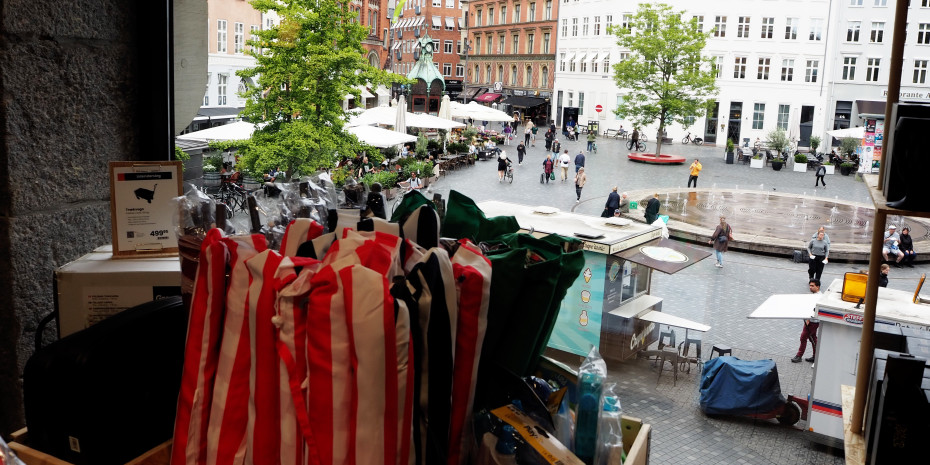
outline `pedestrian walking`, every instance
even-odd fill
[[[660,208],[660,202],[658,199],[659,194],[655,193],[653,197],[647,202],[644,214],[646,223],[650,225],[655,222],[658,217],[658,213]]]
[[[551,153],[547,153],[546,158],[543,162],[545,183],[548,184],[553,175],[554,170],[555,166],[555,162],[553,161]]]
[[[576,198],[576,203],[579,203],[582,191],[587,179],[586,176],[584,167],[581,167],[575,176],[574,180],[575,184]]]
[[[551,129],[546,131],[544,135],[545,143],[545,147],[546,151],[550,151],[551,150],[551,146],[553,142],[554,137],[553,133]]]
[[[580,169],[584,167],[585,165],[586,158],[583,152],[579,151],[579,153],[574,157],[575,172],[578,173]]]
[[[791,360],[794,364],[802,361],[802,358],[806,350],[807,342],[810,341],[812,346],[812,356],[805,360],[809,362],[814,362],[816,353],[817,339],[817,333],[819,326],[819,320],[812,318],[803,320],[804,326],[801,333],[799,350]],[[820,281],[816,279],[809,279],[809,289],[812,294],[820,294]]]
[[[509,145],[512,138],[512,133],[513,129],[512,129],[511,125],[505,123],[504,130],[503,128],[504,138],[504,143],[505,145]]]
[[[618,193],[618,187],[614,186],[612,190],[608,196],[607,200],[605,204],[604,210],[601,216],[604,217],[612,217],[616,216],[620,206],[621,197]]]
[[[561,169],[561,181],[564,182],[567,180],[569,172],[569,168],[571,161],[569,154],[567,149],[558,157],[559,165]]]
[[[521,142],[517,147],[518,159],[518,165],[522,165],[526,150],[525,144]]]
[[[498,160],[498,166],[499,182],[503,181],[505,174],[511,162],[507,158],[506,152],[501,151]]]
[[[561,145],[558,139],[554,139],[552,145],[551,150],[553,154],[554,157],[560,157]]]
[[[715,266],[719,268],[723,268],[723,253],[727,252],[729,243],[732,238],[732,229],[726,221],[726,217],[722,216],[720,218],[720,222],[717,226],[708,243],[712,244],[715,251],[716,261]]]
[[[526,145],[530,144],[530,140],[532,133],[531,127],[530,126],[526,126],[524,133],[524,144]],[[529,123],[527,124],[531,124],[533,123]]]
[[[535,147],[535,143],[537,139],[537,134],[539,129],[537,125],[532,125],[531,129],[532,135],[532,146]]]
[[[588,132],[587,139],[587,151],[590,152],[592,151],[597,137],[596,132],[592,130]]]
[[[692,181],[696,189],[697,185],[697,182],[699,174],[702,169],[702,166],[698,159],[696,158],[691,165],[689,169],[689,174],[690,173],[688,181],[688,188],[692,187]]]
[[[824,179],[826,172],[825,166],[820,162],[815,172],[815,188],[819,185],[817,184],[821,183],[825,189],[826,185]]]
[[[817,237],[809,241],[807,248],[810,260],[808,274],[810,279],[815,279],[820,280],[823,272],[824,265],[828,263],[828,258],[830,243],[825,240],[825,233],[818,232]]]

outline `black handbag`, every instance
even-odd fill
[[[609,209],[606,207],[605,207],[601,214],[601,217],[605,217],[606,218],[610,216],[609,213]]]

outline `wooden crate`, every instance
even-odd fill
[[[622,416],[621,423],[623,430],[623,438],[624,448],[627,454],[627,458],[623,465],[646,465],[649,461],[649,457],[651,441],[651,425],[643,423],[641,419],[626,416]],[[609,465],[620,465],[620,461],[612,461]]]
[[[28,433],[26,427],[13,433],[10,447],[23,462],[27,465],[71,465],[73,464],[32,448],[28,444]],[[168,441],[150,450],[129,462],[125,465],[167,465],[170,463],[171,447],[171,441]]]

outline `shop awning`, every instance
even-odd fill
[[[866,115],[879,116],[884,117],[885,113],[885,101],[856,100],[856,104],[859,116]]]
[[[466,89],[461,93],[459,95],[460,98],[464,98],[468,99],[472,98],[481,91],[482,91],[482,88],[478,87],[472,87]]]
[[[574,60],[575,54],[576,53],[568,53],[565,60],[566,62],[570,62]]]
[[[627,260],[637,263],[667,274],[673,274],[710,256],[710,252],[692,247],[686,244],[668,239],[662,238],[653,240],[618,253],[616,255]]]
[[[475,101],[482,102],[492,102],[496,100],[501,97],[501,94],[495,93],[486,93],[474,98]]]
[[[514,107],[525,108],[531,108],[540,105],[547,103],[545,99],[536,97],[518,96],[508,96],[504,103],[510,104]]]
[[[432,24],[433,28],[441,28],[442,26],[441,21],[441,17],[439,16],[432,16]]]
[[[403,22],[404,21],[403,19],[399,19],[399,20],[395,22],[391,25],[391,29],[398,29]]]
[[[583,53],[579,55],[578,60],[580,62],[584,62],[585,60],[586,55],[587,54]]]
[[[451,17],[445,17],[445,25],[447,29],[454,29],[455,27],[455,23],[453,18]]]
[[[596,62],[598,59],[598,53],[593,53],[590,60],[592,62]]]
[[[395,42],[392,48],[392,50],[397,50],[401,46],[403,42],[399,41]]]
[[[418,27],[422,25],[424,23],[425,19],[424,17],[420,17],[418,18],[414,18],[412,21],[412,27]]]

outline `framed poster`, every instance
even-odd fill
[[[177,254],[178,246],[173,224],[174,210],[172,199],[182,194],[182,165],[180,161],[166,161],[162,162],[109,162],[112,244],[114,257],[165,255]]]

